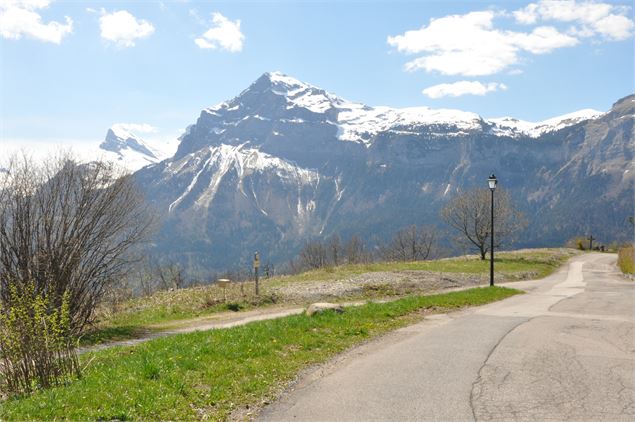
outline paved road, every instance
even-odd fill
[[[350,352],[331,364],[301,378],[293,391],[263,411],[260,417],[266,421],[408,421],[412,420],[461,421],[477,420],[496,421],[635,421],[635,283],[625,281],[618,275],[615,265],[616,256],[608,254],[588,254],[573,259],[559,271],[542,281],[513,283],[529,293],[478,308],[456,313],[432,317]]]

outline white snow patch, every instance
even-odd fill
[[[453,131],[443,132],[443,136],[461,135],[481,127],[481,119],[478,114],[449,109],[431,109],[427,107],[415,107],[399,109],[387,107],[369,107],[359,104],[350,103],[340,105],[340,111],[338,115],[338,139],[347,141],[361,142],[370,147],[371,138],[381,132],[390,130],[411,133],[417,133],[413,131],[406,131],[396,128],[442,125],[450,127]]]
[[[574,125],[583,121],[598,118],[606,113],[591,109],[583,109],[578,111],[549,119],[539,122],[530,122],[508,117],[486,119],[488,123],[495,124],[492,133],[501,136],[507,136],[514,137],[520,135],[525,135],[536,138],[543,134],[555,131]]]
[[[246,148],[247,142],[240,145],[224,145],[210,147],[208,152],[209,156],[203,165],[199,167],[201,156],[197,156],[194,162],[189,158],[184,158],[182,163],[178,163],[178,170],[173,168],[165,169],[172,174],[178,173],[191,164],[197,171],[187,188],[169,207],[170,212],[188,196],[205,170],[212,171],[210,183],[196,200],[196,205],[203,207],[208,207],[214,199],[223,178],[230,170],[234,169],[238,177],[238,185],[244,195],[243,178],[257,172],[273,171],[283,182],[297,185],[300,192],[302,186],[311,185],[316,186],[319,181],[319,175],[316,171],[302,168],[290,162],[268,154],[253,148]],[[262,213],[267,213],[261,208]]]

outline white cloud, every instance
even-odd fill
[[[148,37],[154,32],[155,28],[151,23],[143,19],[138,19],[126,10],[121,10],[111,13],[104,13],[100,18],[101,37],[105,40],[112,42],[121,47],[133,47],[135,44],[135,40]]]
[[[196,45],[203,49],[219,49],[231,52],[238,52],[242,51],[245,36],[240,29],[240,20],[232,21],[217,12],[212,14],[212,27],[206,31],[203,35],[195,40]]]
[[[518,23],[533,24],[541,20],[573,23],[575,26],[571,29],[571,33],[583,37],[588,37],[596,35],[600,35],[610,40],[623,40],[628,38],[632,35],[635,24],[627,16],[629,8],[610,4],[591,1],[561,0],[542,0],[536,3],[532,3],[522,9],[512,12]]]
[[[455,97],[466,95],[477,95],[482,96],[490,92],[494,92],[500,90],[506,90],[507,86],[502,83],[493,82],[485,84],[478,81],[460,81],[453,83],[447,83],[435,85],[427,88],[422,91],[422,93],[432,99],[436,99],[448,96]]]
[[[423,70],[450,75],[479,76],[494,74],[520,62],[520,53],[524,51],[536,54],[548,53],[555,49],[574,45],[579,42],[575,37],[563,33],[552,27],[539,27],[530,32],[518,32],[494,29],[493,19],[501,14],[491,11],[481,11],[460,15],[453,15],[431,20],[429,25],[417,30],[408,31],[401,35],[387,37],[388,44],[407,54],[426,53],[426,55],[412,60],[405,65],[407,71]]]
[[[402,34],[388,37],[386,42],[398,51],[410,55],[420,55],[405,64],[406,71],[424,70],[449,75],[480,76],[496,74],[522,62],[527,54],[546,54],[558,49],[578,45],[583,38],[598,37],[609,41],[626,39],[632,35],[635,23],[626,15],[631,8],[590,1],[562,0],[542,0],[515,11],[511,14],[503,11],[476,11],[461,15],[450,15],[434,19],[419,29],[406,31]],[[511,18],[522,24],[537,25],[527,31],[518,31],[495,27],[495,19]]]
[[[535,24],[537,20],[537,5],[532,3],[527,6],[523,9],[518,10],[513,12],[514,16],[519,23],[526,24]]]
[[[23,36],[41,41],[60,44],[64,36],[72,33],[73,23],[71,17],[65,16],[65,23],[53,21],[46,23],[42,23],[42,18],[39,11],[50,6],[51,0],[2,0],[0,3],[0,36],[4,38],[17,40],[22,38]]]
[[[548,53],[559,48],[574,46],[579,43],[578,38],[559,32],[556,28],[542,26],[536,28],[530,33],[507,32],[506,35],[511,43],[519,48],[534,54],[543,54]]]

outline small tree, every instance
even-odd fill
[[[60,308],[64,294],[68,295],[71,327],[78,333],[91,321],[94,311],[112,282],[124,274],[131,259],[129,251],[145,237],[153,221],[131,176],[122,173],[112,164],[104,162],[78,163],[70,155],[66,154],[37,164],[25,155],[11,157],[4,167],[8,170],[0,174],[0,296],[5,305],[10,301],[10,286],[16,286],[18,292],[32,282],[37,294],[45,294],[55,308]]]
[[[459,246],[475,248],[479,252],[481,259],[485,259],[490,247],[491,223],[491,192],[486,188],[476,188],[462,193],[450,200],[441,212],[442,219],[451,227],[457,231],[457,235],[454,240]],[[508,193],[499,188],[494,195],[494,227],[495,233],[494,240],[496,249],[507,243],[513,242],[515,234],[522,230],[527,224],[522,214],[514,206]]]

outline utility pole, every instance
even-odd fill
[[[593,240],[598,240],[591,235],[588,237],[589,243],[589,250],[593,250]]]

